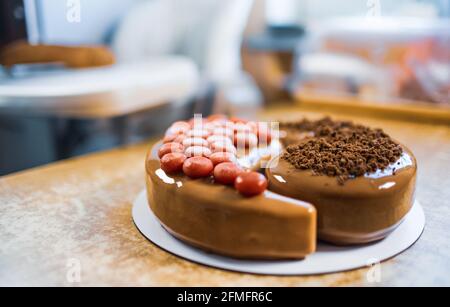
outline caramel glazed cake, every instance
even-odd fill
[[[383,239],[400,224],[413,205],[416,175],[416,161],[411,151],[391,138],[381,130],[326,118],[316,121],[305,120],[280,124],[281,138],[272,137],[273,133],[267,126],[219,115],[214,115],[202,121],[201,130],[191,122],[175,122],[167,131],[164,139],[153,147],[146,160],[147,194],[150,208],[166,230],[179,239],[204,250],[236,258],[259,259],[301,259],[315,251],[317,239],[338,245],[363,244]],[[277,153],[268,160],[267,150]]]

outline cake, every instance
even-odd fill
[[[178,239],[209,252],[243,259],[302,259],[315,251],[317,239],[337,244],[362,244],[381,239],[398,226],[412,206],[415,183],[416,163],[413,154],[404,146],[399,144],[382,131],[346,122],[339,122],[328,119],[281,124],[283,138],[277,139],[278,134],[266,125],[216,115],[208,118],[174,123],[167,131],[164,138],[151,149],[146,159],[146,171],[147,191],[149,206],[164,228]]]

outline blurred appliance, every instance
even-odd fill
[[[295,65],[296,72],[292,84],[293,93],[325,94],[351,96],[365,100],[425,102],[441,105],[450,105],[450,49],[448,37],[450,30],[450,22],[446,19],[427,19],[406,17],[359,18],[333,19],[310,28],[309,44],[300,49]]]
[[[22,77],[0,79],[0,174],[3,174],[95,151],[141,141],[161,132],[173,121],[189,118],[194,113],[194,102],[199,103],[203,100],[196,96],[199,78],[197,68],[183,58],[169,57],[165,59],[148,60],[137,65],[120,65],[109,68],[86,69],[72,72],[56,71],[40,72]]]
[[[172,55],[145,58],[136,63],[125,63],[109,67],[72,70],[55,64],[19,65],[6,69],[0,69],[0,175],[91,152],[140,141],[159,133],[171,122],[190,117],[195,110],[202,112],[203,106],[208,106],[208,90],[201,98],[197,95],[199,87],[199,72],[195,64],[187,58]],[[83,2],[83,22],[77,25],[68,22],[62,12],[67,11],[75,1],[34,0],[5,0],[0,3],[0,49],[17,40],[25,40],[32,44],[57,44],[70,46],[85,44],[105,44],[124,13],[135,0],[117,1],[118,6],[111,5],[111,1],[97,0],[93,2]]]
[[[172,121],[189,118],[194,112],[208,115],[212,110],[234,112],[246,109],[248,114],[254,114],[260,98],[250,78],[242,74],[240,66],[240,45],[253,0],[106,0],[82,1],[82,7],[76,7],[81,1],[51,0],[22,0],[24,18],[20,27],[25,25],[27,41],[31,43],[71,46],[90,45],[110,45],[119,63],[110,67],[68,70],[58,65],[19,65],[0,73],[0,175],[61,159],[98,150],[139,141],[162,132]],[[2,0],[11,4],[2,6],[2,15],[13,21],[16,10],[12,4],[16,0]],[[14,23],[7,23],[11,33],[19,32]],[[76,9],[82,10],[77,18],[69,15]],[[14,36],[4,42],[20,38]]]

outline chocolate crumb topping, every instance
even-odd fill
[[[317,121],[304,120],[296,123],[284,123],[280,125],[282,129],[287,129],[292,136],[292,131],[303,132],[312,132],[312,136],[297,140],[296,144],[288,146],[282,158],[290,163],[298,169],[305,170],[312,170],[314,174],[331,176],[336,177],[340,183],[344,183],[346,180],[384,169],[399,159],[403,151],[401,146],[395,142],[385,133],[380,129],[374,129],[344,121],[334,121],[329,118],[325,118]]]

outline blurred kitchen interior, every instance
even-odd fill
[[[284,103],[294,104],[304,108],[369,113],[381,116],[397,116],[403,120],[427,119],[449,123],[450,59],[449,0],[349,0],[336,2],[331,0],[34,0],[2,0],[0,4],[0,176],[66,158],[137,142],[159,134],[170,122],[191,117],[193,113],[209,114],[219,112],[251,118],[259,109]]]

